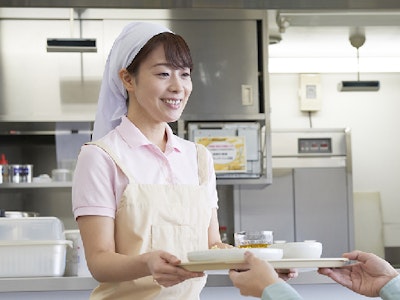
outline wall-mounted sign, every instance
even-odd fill
[[[245,137],[241,136],[223,136],[219,137],[196,137],[195,142],[203,145],[207,147],[212,154],[214,162],[214,166],[216,173],[231,173],[246,172],[247,170],[246,146],[245,141]]]

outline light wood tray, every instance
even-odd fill
[[[348,264],[349,260],[345,258],[323,258],[319,259],[292,259],[270,260],[267,261],[276,269],[305,268],[318,268],[327,267],[331,268],[337,267],[341,267]],[[230,261],[212,261],[190,262],[182,263],[181,266],[187,270],[192,271],[199,272],[209,270],[241,269],[245,269],[246,265],[243,260],[232,260]]]

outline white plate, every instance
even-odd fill
[[[349,260],[345,258],[323,258],[319,259],[290,259],[268,260],[269,263],[276,269],[287,269],[294,268],[298,269],[307,268],[319,268],[326,267],[330,268],[341,267],[347,264]],[[242,259],[238,260],[212,261],[189,262],[181,264],[182,267],[190,271],[194,271],[199,272],[209,270],[241,269],[245,269],[246,265]]]
[[[188,252],[187,256],[189,261],[193,262],[197,262],[228,261],[235,261],[233,260],[243,261],[244,253],[248,251],[252,252],[255,256],[261,259],[274,260],[281,259],[283,255],[283,249],[256,248],[232,248],[228,249],[213,249],[201,251]]]

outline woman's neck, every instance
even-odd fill
[[[164,152],[166,147],[167,139],[166,127],[166,123],[151,123],[147,121],[149,120],[143,121],[145,120],[137,120],[137,118],[127,115],[128,119],[138,128],[147,139],[155,145],[159,147],[162,152]]]

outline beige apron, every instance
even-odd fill
[[[197,144],[199,179],[199,185],[171,185],[149,184],[138,184],[119,160],[106,145],[96,142],[94,143],[106,151],[128,178],[129,182],[123,194],[116,213],[115,222],[115,234],[116,252],[133,256],[155,250],[164,250],[178,257],[183,261],[187,260],[186,253],[191,251],[208,249],[208,231],[211,215],[211,211],[205,185],[208,177],[208,169],[205,150],[203,146]],[[206,277],[194,278],[168,288],[162,287],[153,282],[152,275],[135,280],[117,283],[101,283],[92,293],[90,299],[95,300],[118,299],[145,300],[149,299],[178,300],[184,300],[199,299],[199,295],[206,282]]]

